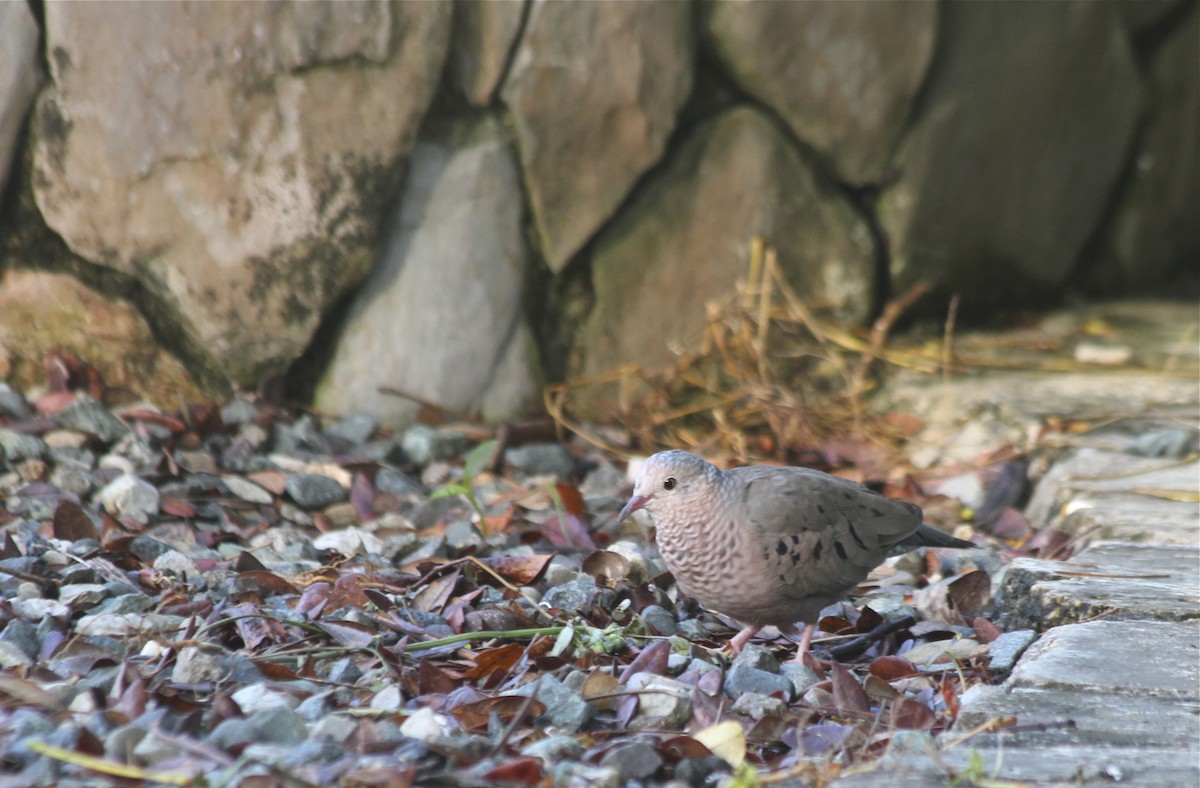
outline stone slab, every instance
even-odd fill
[[[1200,460],[1192,458],[1185,461],[1142,457],[1087,447],[1080,449],[1054,465],[1039,482],[1026,509],[1026,515],[1035,527],[1057,523],[1061,517],[1070,514],[1073,501],[1085,495],[1093,497],[1108,494],[1127,495],[1138,492],[1149,501],[1168,500],[1162,496],[1175,495],[1185,498],[1200,491]],[[1193,505],[1200,526],[1200,510]]]
[[[1195,746],[1200,736],[1200,699],[1185,700],[1112,693],[1095,693],[1035,687],[993,687],[982,693],[972,703],[965,700],[953,730],[959,735],[996,718],[1014,717],[1014,732],[1001,731],[993,736],[996,746],[1019,747],[1040,747],[1089,744],[1106,744],[1112,746],[1151,746],[1180,747]]]
[[[1007,569],[996,601],[1008,628],[1029,626],[1041,629],[1075,623],[1104,614],[1108,620],[1145,619],[1180,621],[1200,618],[1200,548],[1182,545],[1162,546],[1114,542],[1095,545],[1066,562],[1021,558],[1014,561]]]
[[[1114,621],[1103,620],[1059,627],[1051,630],[1029,649],[1018,663],[1007,683],[1010,688],[1058,689],[1082,693],[1101,692],[1196,701],[1200,696],[1200,626],[1193,622],[1179,623],[1152,621]]]
[[[896,758],[884,757],[875,769],[834,781],[835,788],[872,788],[883,785],[893,788],[945,787],[958,777],[961,785],[1010,785],[1014,782],[1032,785],[1115,785],[1153,788],[1200,785],[1200,759],[1194,749],[1079,745],[1051,746],[1034,750],[1001,748],[983,737],[974,737],[970,742],[936,754],[908,753]],[[978,769],[970,768],[972,758],[979,760]],[[979,781],[974,783],[966,774],[975,774]]]
[[[1064,511],[1059,526],[1073,535],[1086,535],[1090,539],[1117,540],[1131,542],[1151,541],[1161,544],[1196,545],[1200,537],[1200,507],[1195,503],[1135,493],[1102,493],[1080,495],[1072,500]]]

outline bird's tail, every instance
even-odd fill
[[[928,524],[923,523],[917,530],[893,546],[888,555],[898,555],[922,547],[933,547],[966,549],[978,547],[974,543],[956,538]]]

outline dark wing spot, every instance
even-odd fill
[[[791,540],[793,545],[798,545],[800,541],[800,536],[798,535],[792,535]]]
[[[797,565],[800,561],[800,554],[797,552],[793,552],[791,556],[791,561],[793,566]]]
[[[852,497],[851,493],[847,491],[843,491],[842,494],[843,498],[847,500],[851,500],[853,498]]]
[[[764,550],[762,554],[762,557],[764,561],[769,560],[770,551],[768,550]]]
[[[884,517],[884,513],[876,508],[871,508],[870,510],[873,515],[877,518]]]
[[[839,557],[844,560],[847,560],[848,557],[844,547],[841,543],[835,540],[833,543],[834,544],[834,548]]]
[[[779,580],[783,582],[786,582],[786,578],[784,574],[779,574]]]
[[[787,553],[788,549],[786,544],[784,540],[780,539],[776,546],[776,550],[778,554],[782,556]]]
[[[814,560],[819,560],[823,549],[823,542],[817,541],[812,551],[812,555]]]
[[[819,504],[818,503],[817,508],[818,512],[823,515],[825,514],[825,510],[823,506]]]
[[[849,531],[856,544],[863,550],[867,551],[868,549],[866,545],[860,537],[851,522],[848,522]]]

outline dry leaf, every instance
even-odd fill
[[[746,750],[746,741],[742,725],[736,721],[728,720],[705,728],[693,734],[692,737],[709,749],[712,753],[736,768],[745,760]]]

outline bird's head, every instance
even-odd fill
[[[672,450],[657,453],[646,459],[640,468],[631,498],[619,514],[619,521],[624,520],[638,510],[644,508],[652,514],[658,509],[670,505],[688,508],[688,504],[702,494],[703,485],[714,485],[724,472],[697,456],[681,450]]]

